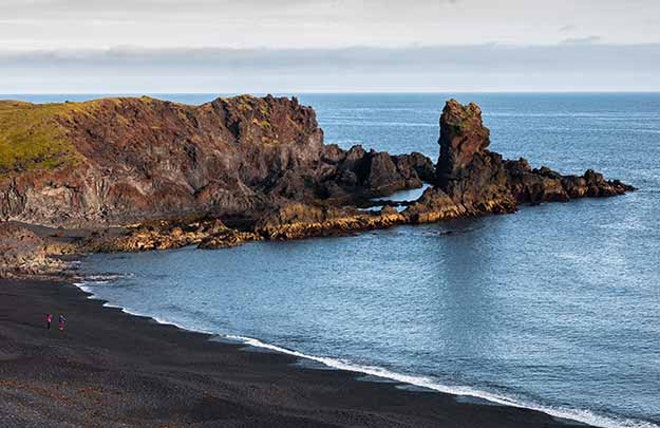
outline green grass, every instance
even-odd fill
[[[46,104],[41,105],[12,101],[0,101],[0,176],[33,169],[52,169],[62,165],[74,163],[76,156],[76,151],[72,144],[66,137],[64,128],[55,120],[60,116],[66,117],[83,108],[80,103]]]

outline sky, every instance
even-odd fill
[[[0,0],[0,93],[106,93],[209,92],[222,93],[386,91],[660,91],[660,0],[651,0],[293,0]]]

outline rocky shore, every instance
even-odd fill
[[[483,124],[481,108],[474,104],[464,106],[454,100],[447,101],[440,118],[440,152],[437,164],[418,153],[394,156],[384,152],[368,151],[357,145],[346,151],[335,145],[325,145],[313,109],[286,98],[240,96],[194,107],[148,98],[103,99],[89,102],[42,105],[0,101],[0,150],[4,155],[0,167],[0,245],[3,249],[0,276],[50,272],[63,266],[51,256],[81,252],[158,250],[194,245],[207,249],[225,248],[257,240],[280,240],[353,233],[398,225],[436,222],[454,218],[516,212],[520,205],[619,195],[635,189],[617,180],[611,181],[590,169],[581,176],[565,176],[546,167],[532,168],[525,159],[509,160],[490,150],[490,130]],[[373,201],[375,197],[389,196],[396,191],[421,187],[425,183],[430,186],[417,201],[404,203]],[[378,212],[358,209],[384,205]]]

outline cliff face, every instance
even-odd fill
[[[177,218],[188,216],[253,217],[265,209],[276,207],[289,200],[300,201],[326,200],[342,201],[390,193],[400,189],[421,186],[420,176],[433,176],[433,164],[421,155],[393,157],[385,153],[367,152],[360,147],[345,151],[335,146],[323,146],[323,131],[318,126],[313,109],[299,105],[297,99],[241,97],[221,99],[199,106],[189,106],[147,98],[123,98],[51,105],[5,102],[0,106],[0,150],[4,150],[7,161],[0,165],[0,217],[28,222],[73,226],[139,222],[150,219]],[[33,153],[25,149],[36,146],[41,148]]]

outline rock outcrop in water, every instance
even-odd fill
[[[381,212],[370,214],[360,212],[319,210],[313,207],[296,205],[294,209],[280,209],[276,215],[267,216],[261,220],[257,229],[268,239],[291,239],[388,227],[399,224],[429,223],[456,218],[515,212],[520,204],[562,201],[583,197],[602,197],[620,195],[635,189],[618,181],[605,181],[602,175],[589,170],[582,176],[563,176],[545,167],[533,170],[525,159],[514,161],[503,160],[502,155],[490,151],[490,131],[483,123],[481,110],[476,104],[462,105],[455,100],[449,100],[444,108],[440,120],[440,153],[433,187],[427,189],[421,197],[402,212],[386,208]]]
[[[440,121],[441,132],[439,142],[441,147],[437,170],[437,187],[450,197],[459,207],[462,213],[472,215],[511,212],[517,210],[520,203],[565,202],[571,199],[585,197],[602,197],[620,195],[635,189],[618,181],[606,181],[601,174],[588,170],[581,176],[564,176],[546,167],[532,169],[524,158],[515,161],[503,160],[501,155],[488,150],[490,143],[490,131],[483,125],[481,109],[474,102],[465,107],[453,99],[445,105]]]
[[[475,215],[487,213],[503,213],[515,211],[517,207],[516,201],[510,192],[508,175],[501,155],[488,150],[490,143],[490,130],[483,125],[481,109],[474,103],[464,106],[452,99],[445,106],[440,121],[440,153],[437,170],[438,187],[450,196],[452,200],[469,214]]]
[[[533,169],[526,160],[503,160],[501,155],[490,151],[490,131],[483,125],[481,109],[475,104],[464,106],[454,100],[447,102],[440,119],[440,155],[436,165],[419,153],[395,156],[356,146],[346,151],[335,145],[323,145],[323,131],[318,127],[314,111],[294,99],[240,96],[194,107],[146,98],[125,98],[39,106],[26,103],[0,102],[0,210],[2,218],[49,225],[86,226],[95,229],[74,244],[79,251],[139,251],[196,245],[207,249],[231,247],[248,241],[279,240],[352,233],[397,225],[435,222],[447,219],[517,211],[520,204],[562,201],[583,197],[616,196],[634,189],[618,181],[606,181],[601,174],[588,170],[583,176],[563,176],[545,167]],[[421,187],[423,182],[432,184],[416,202],[398,203],[370,202],[370,197],[391,195],[394,191]],[[380,211],[363,211],[356,206],[371,206],[386,204]],[[17,232],[5,233],[7,243]],[[106,229],[113,224],[121,228]]]

